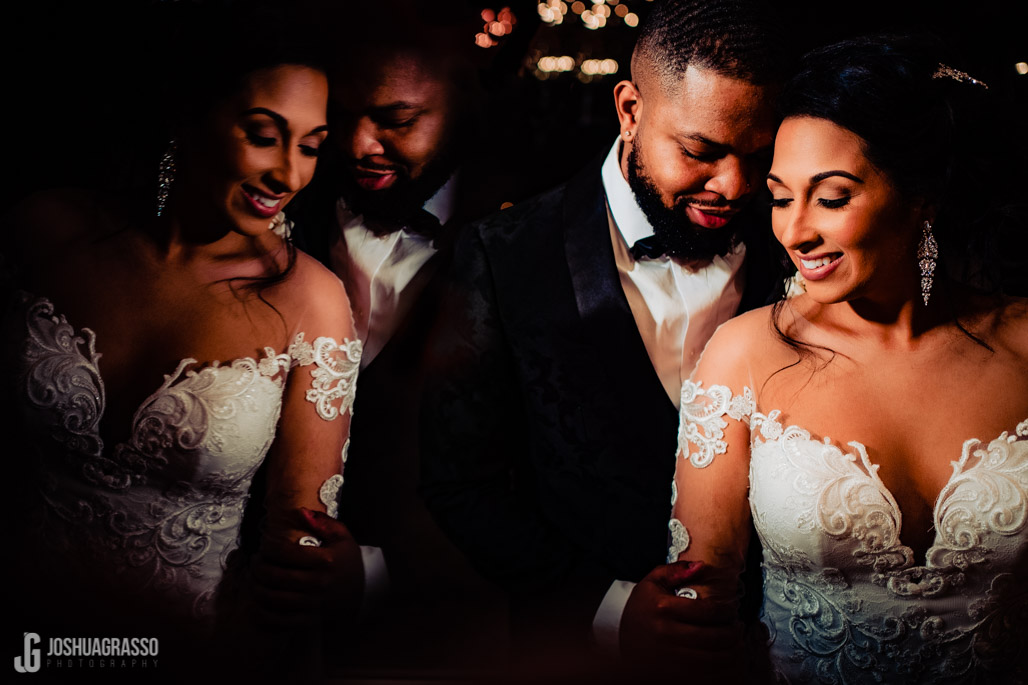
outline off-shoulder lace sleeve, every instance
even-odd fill
[[[668,547],[668,563],[678,561],[687,551],[689,560],[703,561],[725,571],[723,580],[726,593],[734,587],[736,568],[741,569],[748,538],[749,516],[747,495],[748,491],[749,422],[756,409],[754,393],[746,386],[737,395],[726,385],[712,384],[707,388],[701,380],[689,380],[682,387],[678,442],[679,450],[672,492],[672,516],[669,524]]]
[[[704,468],[710,465],[716,455],[724,454],[727,448],[724,431],[727,425],[725,416],[748,424],[750,417],[755,410],[755,403],[752,391],[746,386],[740,395],[733,395],[731,389],[723,385],[713,385],[705,390],[700,382],[685,381],[682,388],[678,444],[682,455],[696,468]]]
[[[338,517],[339,498],[344,478],[344,466],[349,438],[349,424],[353,411],[362,348],[359,340],[325,335],[312,336],[309,332],[296,332],[284,355],[279,355],[282,365],[289,369],[275,441],[269,454],[268,499],[269,512],[273,507],[279,512],[292,511],[300,507],[321,508],[332,517]],[[352,333],[352,327],[320,325],[318,329],[334,328],[345,335]]]
[[[332,423],[336,418],[352,416],[362,350],[361,341],[347,339],[340,342],[325,336],[317,337],[311,342],[305,339],[305,333],[299,332],[287,350],[292,374],[300,374],[294,380],[303,390],[303,395],[307,402],[312,403],[319,418]],[[325,479],[318,490],[318,500],[325,508],[328,515],[337,518],[340,491],[343,484],[343,472],[349,440],[347,436],[341,448],[337,471]],[[343,436],[344,427],[340,427],[332,430]]]
[[[341,344],[328,337],[318,337],[312,343],[305,340],[305,333],[297,334],[288,351],[293,367],[305,368],[310,366],[311,386],[306,392],[306,399],[314,405],[320,418],[330,421],[345,413],[351,414],[356,390],[356,383],[362,352],[361,342],[357,340],[344,340]]]

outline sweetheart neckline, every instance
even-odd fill
[[[98,453],[102,455],[107,445],[100,432],[100,424],[107,411],[107,393],[99,363],[102,353],[96,350],[96,333],[89,327],[77,327],[69,322],[66,315],[58,312],[54,302],[45,296],[34,294],[24,290],[18,290],[22,297],[21,306],[27,316],[42,304],[43,309],[35,314],[38,319],[44,317],[56,327],[67,326],[70,330],[67,352],[73,352],[88,366],[96,380],[95,397],[99,406],[95,420],[90,427],[90,433],[98,442]],[[115,440],[111,443],[113,450],[132,444],[144,412],[149,407],[161,396],[196,376],[212,369],[234,368],[239,363],[252,363],[257,379],[262,378],[273,384],[280,385],[273,377],[262,372],[260,366],[273,359],[277,370],[281,368],[282,357],[288,357],[287,353],[276,353],[272,347],[265,347],[265,355],[259,359],[252,356],[243,356],[228,360],[215,360],[204,362],[196,368],[187,369],[190,365],[201,364],[196,358],[188,357],[178,360],[172,374],[162,374],[164,379],[158,388],[145,397],[133,410],[127,438]],[[80,348],[85,344],[88,354]]]
[[[838,441],[826,435],[817,439],[812,436],[810,431],[795,423],[785,426],[777,418],[782,415],[780,410],[773,410],[766,414],[755,409],[749,414],[751,423],[754,418],[772,422],[778,427],[779,435],[772,440],[765,440],[764,445],[770,442],[783,444],[789,437],[790,431],[799,431],[807,442],[829,447],[837,451],[855,466],[859,463],[863,468],[857,467],[855,471],[871,482],[887,502],[896,519],[895,544],[910,553],[911,564],[890,570],[890,572],[904,572],[913,569],[941,569],[929,562],[933,551],[945,542],[940,531],[940,510],[948,493],[959,476],[964,475],[985,463],[985,456],[981,457],[977,463],[964,470],[975,447],[987,449],[997,441],[1028,437],[1028,418],[1017,423],[1013,431],[1006,429],[987,442],[975,437],[963,441],[959,459],[950,461],[952,472],[938,492],[931,508],[931,545],[921,553],[915,554],[914,549],[903,541],[903,513],[892,491],[881,478],[878,472],[880,465],[872,461],[865,444],[854,439],[844,444],[857,452],[844,450]]]
[[[892,492],[878,474],[879,465],[872,462],[863,443],[853,440],[845,444],[856,450],[858,454],[843,449],[838,441],[826,435],[819,440],[812,437],[810,431],[795,423],[785,426],[780,419],[782,411],[775,408],[765,414],[757,410],[755,394],[748,386],[743,386],[743,393],[736,396],[728,386],[716,384],[704,389],[702,383],[688,380],[683,385],[681,404],[682,420],[679,437],[680,445],[684,449],[683,439],[693,441],[697,439],[706,444],[694,443],[703,448],[698,455],[686,450],[686,458],[699,468],[705,467],[713,460],[715,451],[722,454],[727,446],[722,441],[725,415],[740,421],[744,419],[750,434],[749,444],[751,455],[754,447],[754,439],[764,440],[761,444],[776,443],[782,444],[791,434],[817,445],[827,446],[837,451],[855,466],[854,470],[871,483],[886,501],[896,520],[895,545],[908,551],[910,563],[896,570],[901,572],[913,569],[940,569],[928,563],[932,553],[944,541],[940,527],[940,509],[948,492],[966,465],[973,446],[985,446],[986,449],[1000,440],[1016,441],[1018,437],[1028,440],[1028,418],[1016,424],[1013,431],[1004,430],[987,442],[975,437],[963,441],[959,460],[949,462],[954,469],[939,491],[931,508],[931,546],[915,558],[914,549],[904,543],[902,536],[903,513]],[[682,432],[688,423],[696,423],[702,430]],[[686,419],[688,406],[698,406],[700,411]],[[770,423],[775,427],[770,433],[763,430],[761,423]],[[706,397],[710,404],[695,405],[698,397]],[[970,469],[978,468],[986,460],[982,459]],[[855,467],[859,459],[865,468]],[[706,425],[713,421],[721,425]]]

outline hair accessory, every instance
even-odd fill
[[[698,599],[698,592],[694,589],[690,587],[683,586],[676,589],[675,594],[679,597],[689,599]]]
[[[939,254],[937,243],[932,233],[932,227],[930,221],[924,221],[922,231],[922,236],[918,246],[917,257],[921,275],[921,291],[925,305],[928,304],[933,283],[934,272],[936,267],[936,260]]]
[[[156,216],[161,217],[166,207],[171,186],[174,182],[176,167],[174,155],[177,149],[177,140],[173,137],[169,142],[168,146],[159,164],[157,203],[157,209]]]
[[[964,83],[968,83],[979,86],[988,90],[987,84],[971,76],[965,72],[955,69],[940,62],[932,77],[933,79],[948,78]]]
[[[320,547],[322,543],[319,539],[309,535],[301,537],[298,541],[299,546],[307,546]]]

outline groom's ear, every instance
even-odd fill
[[[633,81],[623,80],[614,87],[614,95],[616,111],[619,119],[621,138],[628,141],[635,135],[642,111],[643,102],[639,88]]]

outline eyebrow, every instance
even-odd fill
[[[724,143],[720,143],[712,140],[698,133],[692,133],[688,134],[683,134],[678,137],[712,147],[722,149],[728,149],[731,147]]]
[[[831,170],[816,174],[810,178],[811,185],[816,184],[830,177],[838,176],[846,178],[858,183],[864,183],[863,179],[843,170]],[[772,173],[768,173],[767,179],[783,185],[785,185],[783,181]]]
[[[399,101],[383,105],[373,106],[369,109],[376,111],[388,111],[411,110],[422,109],[421,105],[405,101]]]
[[[282,131],[288,130],[288,121],[280,114],[267,108],[261,107],[255,107],[243,111],[240,116],[247,116],[257,114],[265,115],[274,120],[278,128]],[[319,125],[301,137],[304,137],[329,130],[327,125]]]

